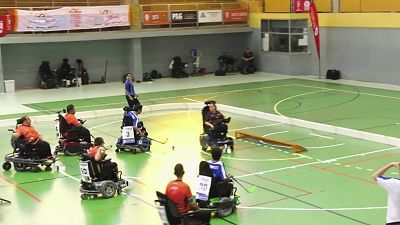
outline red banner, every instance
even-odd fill
[[[170,23],[169,19],[168,12],[155,12],[149,11],[151,12],[144,12],[143,15],[143,25],[163,25],[168,24]]]
[[[8,34],[7,29],[7,17],[3,15],[0,15],[0,37],[3,37],[7,35]]]
[[[320,60],[320,46],[319,29],[318,15],[317,10],[315,5],[312,1],[310,8],[310,16],[313,32],[314,38],[315,40],[318,57]]]
[[[228,10],[224,10],[224,21],[227,22],[245,21],[249,20],[248,19],[248,10],[246,9],[226,9]]]
[[[309,12],[310,10],[311,2],[313,1],[309,0],[294,0],[294,12],[296,13],[300,13]]]

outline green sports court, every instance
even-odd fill
[[[212,218],[212,224],[277,224],[283,223],[316,224],[379,224],[385,216],[386,194],[371,180],[371,174],[383,164],[399,157],[398,147],[286,124],[239,114],[228,113],[233,118],[229,127],[231,135],[240,130],[257,135],[293,142],[307,148],[308,152],[294,153],[289,149],[257,141],[235,140],[235,152],[222,156],[228,173],[234,174],[246,188],[255,187],[254,192],[248,193],[239,186],[238,191],[241,201],[236,213],[224,218]],[[154,207],[155,191],[164,189],[167,182],[173,179],[172,168],[177,163],[182,163],[187,171],[184,180],[195,187],[199,161],[211,159],[209,153],[202,152],[198,140],[201,129],[201,115],[199,110],[170,109],[166,110],[145,112],[141,117],[152,136],[161,139],[169,138],[167,144],[154,143],[149,153],[140,154],[108,152],[108,156],[115,160],[131,184],[122,195],[109,199],[88,200],[82,201],[78,190],[80,177],[78,163],[79,157],[60,156],[57,164],[62,171],[18,173],[13,170],[1,173],[1,197],[7,197],[12,203],[1,208],[2,223],[7,224],[9,220],[21,224],[52,224],[55,219],[60,224],[159,224],[160,220]],[[144,104],[152,105],[174,103],[188,103],[212,98],[221,104],[275,114],[396,137],[397,117],[396,112],[384,109],[398,101],[399,93],[395,91],[305,79],[280,79],[278,80],[174,91],[145,93],[140,96]],[[104,137],[106,143],[114,144],[120,133],[121,114],[88,119],[86,124],[94,135]],[[123,107],[123,95],[96,98],[69,100],[81,111],[119,108]],[[37,113],[56,116],[55,111],[65,105],[65,101],[30,103],[26,106],[37,109]],[[56,144],[54,120],[38,122],[34,125],[52,145]],[[3,126],[1,145],[2,155],[10,151],[7,129]],[[395,177],[399,172],[394,170],[389,173]]]
[[[400,225],[400,81],[399,77],[400,1],[392,0],[0,0],[0,165],[0,225],[268,225]],[[210,221],[192,223],[182,211],[182,200],[187,206],[190,194],[183,195],[184,185],[177,187],[176,175],[180,163],[184,169],[183,181],[190,187],[192,197],[196,196],[201,209],[192,213],[194,206],[183,210],[197,216],[206,211],[211,217]],[[234,187],[228,196],[210,197],[219,191],[215,168],[215,145],[223,149],[221,175],[232,176],[228,184]],[[66,110],[77,110],[72,122],[79,127],[79,118],[92,136],[84,149],[82,141],[86,137],[69,137],[74,126],[67,126]],[[133,140],[129,148],[139,148],[137,152],[121,151],[121,143]],[[103,137],[106,150],[96,146],[99,137]],[[30,151],[28,142],[39,139],[43,139]],[[223,115],[211,110],[214,104]],[[223,135],[216,142],[211,135]],[[167,193],[168,202],[159,193]],[[218,190],[207,190],[209,186]]]

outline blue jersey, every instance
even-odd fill
[[[135,95],[135,92],[133,82],[129,81],[126,81],[125,84],[125,88],[127,92],[131,95]]]
[[[139,120],[138,116],[136,115],[135,114],[133,111],[130,111],[126,114],[132,118],[132,125],[135,127],[137,127]]]
[[[225,180],[227,178],[224,166],[222,162],[220,161],[217,162],[207,161],[215,179],[217,180],[217,182]]]

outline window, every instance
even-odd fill
[[[263,51],[283,52],[294,53],[304,53],[308,52],[308,21],[305,19],[295,20],[262,20],[261,26],[262,40]]]

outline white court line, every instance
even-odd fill
[[[265,137],[277,134],[286,133],[290,131],[278,131],[280,132],[275,132],[266,134],[261,137]]]
[[[59,172],[65,176],[72,179],[73,180],[78,181],[76,182],[80,182],[80,179],[77,178],[65,172],[64,169],[60,169]]]
[[[345,143],[340,143],[338,144],[323,146],[307,147],[304,148],[311,149],[317,149],[330,148],[334,147],[343,146],[344,144]]]
[[[186,112],[188,111],[186,110],[183,111],[169,112],[148,115],[142,116],[141,115],[139,119],[142,118],[152,117],[157,116],[161,116],[165,115],[176,114]],[[98,125],[99,126],[94,126],[87,129],[91,130],[89,129],[95,129],[105,126],[120,122],[121,124],[122,122],[122,120],[117,120],[119,121],[114,121]]]
[[[298,165],[293,166],[285,167],[269,170],[253,173],[236,176],[236,178],[240,178],[252,176],[257,175],[261,175],[267,173],[275,172],[289,169],[293,169],[306,166],[317,164],[324,163],[334,162],[338,160],[350,158],[360,156],[372,154],[387,151],[397,149],[399,149],[400,147],[391,147],[389,148],[372,151],[365,153],[354,154],[352,155],[325,160],[321,160],[316,162],[306,163]]]
[[[198,103],[202,101],[195,100],[190,98],[183,98],[184,100],[188,100],[189,101]]]
[[[335,138],[326,136],[313,133],[310,133],[310,135],[319,137],[327,139],[331,139],[331,140]]]
[[[172,99],[190,97],[194,97],[198,96],[223,94],[234,93],[238,92],[249,91],[265,89],[279,88],[281,87],[294,86],[297,84],[289,84],[285,85],[279,85],[266,87],[256,88],[241,89],[229,91],[215,92],[199,94],[186,95],[180,96],[167,97],[157,98],[152,99],[140,100],[142,102],[146,102],[160,100]],[[126,101],[122,102],[112,103],[96,104],[98,105],[83,106],[78,106],[74,107],[77,109],[84,108],[89,108],[101,106],[112,105],[118,105],[126,103]],[[39,110],[32,108],[33,109],[39,112],[54,112],[61,109],[58,108],[55,109]],[[27,103],[30,104],[34,104],[47,103],[45,102],[39,102],[35,103]],[[88,100],[86,99],[72,99],[75,100]]]
[[[354,211],[373,210],[380,210],[387,209],[387,207],[369,207],[349,208],[321,208],[323,209],[317,208],[279,208],[259,207],[251,207],[239,206],[236,208],[243,209],[262,210],[281,211]]]
[[[279,125],[283,124],[285,123],[275,123],[271,124],[261,125],[248,127],[240,128],[233,129],[227,130],[231,132],[233,131],[237,131],[251,129],[256,128],[267,127]]]
[[[308,85],[296,84],[292,84],[294,85],[306,87],[308,87],[322,89],[329,91],[334,91],[348,93],[364,95],[376,97],[386,98],[400,100],[400,97],[388,96],[376,94],[367,93],[352,91],[341,90],[328,88],[314,86]]]
[[[306,95],[317,93],[331,91],[329,90],[319,90],[321,91],[317,91],[302,93],[303,94],[294,95],[292,96],[281,100],[274,105],[274,110],[276,113],[277,114],[281,116],[286,116],[284,115],[278,111],[278,108],[277,110],[279,104],[281,104],[281,103],[294,98],[300,97]]]

